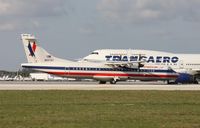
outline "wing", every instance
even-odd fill
[[[125,68],[123,67],[128,68],[140,68],[144,66],[144,62],[140,61],[138,62],[107,62],[105,65],[115,68],[123,68],[121,67]]]

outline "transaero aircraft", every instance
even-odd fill
[[[168,76],[170,72],[175,72],[179,75],[174,79],[176,80],[168,80],[168,83],[174,83],[172,84],[183,83],[192,83],[196,84],[198,83],[197,78],[199,78],[200,74],[200,54],[177,54],[166,52],[155,51],[149,50],[138,50],[126,49],[128,50],[120,49],[100,49],[102,50],[98,50],[94,51],[89,55],[83,58],[81,61],[94,62],[104,62],[109,63],[114,65],[112,66],[117,66],[117,62],[120,65],[124,65],[121,63],[124,63],[126,68],[130,64],[135,67],[140,67],[138,71],[142,73],[145,77],[147,74],[147,79],[145,80],[154,80],[154,77],[150,76],[156,74],[158,78],[162,78],[162,73],[166,73]]]
[[[70,78],[74,78],[93,79],[98,80],[100,84],[104,84],[109,81],[112,84],[116,84],[117,81],[136,80],[150,81],[153,80],[161,80],[166,81],[169,83],[198,83],[197,78],[200,72],[200,61],[198,61],[200,55],[194,54],[175,54],[163,52],[143,50],[113,50],[111,49],[97,50],[93,52],[79,61],[74,61],[66,60],[55,57],[42,48],[38,43],[34,35],[28,34],[21,34],[21,36],[25,51],[28,63],[21,64],[23,68],[27,68],[51,74]]]

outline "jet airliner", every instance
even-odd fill
[[[107,63],[112,62],[116,63],[120,62],[129,63],[134,63],[143,60],[145,63],[143,67],[141,69],[155,70],[158,69],[166,68],[170,68],[177,73],[178,73],[178,76],[174,82],[174,80],[170,80],[167,82],[176,84],[179,83],[190,83],[197,84],[198,82],[197,80],[200,76],[200,54],[178,54],[166,52],[147,50],[143,50],[123,49],[99,49],[101,50],[96,50],[92,52],[92,53],[85,57],[80,61],[85,62],[83,61],[92,62],[105,62]],[[154,80],[152,79],[150,78],[150,80]]]

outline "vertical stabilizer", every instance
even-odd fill
[[[48,53],[48,52],[38,45],[37,41],[34,35],[28,34],[21,34],[22,41],[24,46],[25,51],[28,62],[29,63],[38,63],[47,62],[51,62],[58,61],[56,62],[62,61],[66,61],[55,57]]]

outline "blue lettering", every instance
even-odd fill
[[[145,61],[147,57],[145,56],[141,56],[139,59],[139,61]]]
[[[172,57],[171,62],[173,63],[177,63],[179,59],[178,57]]]
[[[121,56],[113,56],[113,61],[121,61]]]
[[[106,61],[110,61],[112,57],[113,56],[106,56],[105,55]]]
[[[163,63],[170,63],[170,57],[165,57],[167,56],[163,57]]]
[[[162,56],[161,58],[161,56],[157,56],[156,59],[156,63],[161,63]]]
[[[150,56],[147,62],[147,63],[151,62],[154,63],[155,61],[154,62],[154,57],[152,56]]]
[[[106,61],[123,61],[125,62],[129,61],[129,58],[131,62],[142,61],[147,61],[147,63],[156,63],[154,62],[159,63],[177,63],[179,60],[179,58],[175,56],[173,57],[163,56],[165,57],[159,56],[154,57],[156,56],[148,56],[150,57],[144,56],[130,56],[128,59],[128,56],[116,56],[118,55],[114,56],[108,56],[110,55],[106,56],[105,55]]]
[[[137,61],[138,60],[138,56],[130,56],[130,61]]]
[[[127,56],[123,56],[122,61],[128,61],[128,57]]]

